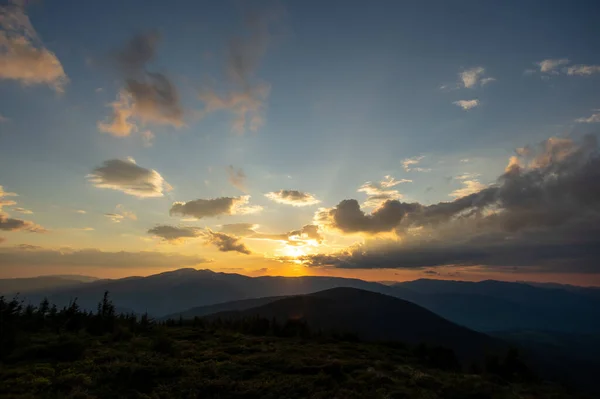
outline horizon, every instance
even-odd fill
[[[102,280],[116,280],[124,278],[133,278],[137,277],[142,278],[173,272],[177,272],[182,270],[205,271],[209,271],[214,273],[227,274],[234,274],[243,275],[251,278],[262,277],[286,277],[290,278],[299,277],[337,277],[339,276],[317,275],[289,276],[272,274],[248,275],[237,272],[227,272],[205,268],[200,269],[192,268],[180,268],[153,273],[145,275],[131,275],[111,278],[80,274],[53,274],[37,275],[18,277],[0,277],[0,279],[21,279],[51,277],[78,277],[95,279],[87,282]],[[508,280],[488,279],[470,280],[458,279],[449,277],[445,278],[421,277],[415,279],[403,280],[378,280],[360,279],[356,277],[340,277],[343,278],[353,278],[369,282],[373,282],[385,285],[392,283],[403,283],[423,280],[440,281],[477,283],[490,281],[511,283],[528,284],[546,284],[562,286],[569,286],[585,288],[600,288],[600,285],[584,285],[538,281],[518,280]]]
[[[187,3],[179,8],[159,0],[97,3],[4,1],[0,7],[0,278],[71,275],[117,278],[150,275],[185,268],[251,276],[324,276],[400,282],[420,279],[549,283],[600,287],[600,144],[600,55],[596,50],[600,29],[595,18],[600,4],[586,1],[549,7],[542,0],[485,4],[476,1],[450,5],[443,0],[397,3],[372,8],[358,2],[258,2]]]

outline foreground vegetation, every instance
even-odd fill
[[[76,303],[59,310],[45,302],[38,307],[24,307],[17,301],[0,300],[0,396],[10,398],[341,398],[563,398],[579,397],[561,387],[538,381],[511,351],[504,359],[490,359],[479,369],[463,371],[451,351],[442,348],[408,347],[397,343],[393,344],[360,342],[353,336],[310,331],[304,323],[291,321],[282,325],[274,321],[257,319],[238,321],[196,319],[187,323],[181,320],[157,324],[147,316],[116,315],[112,304],[106,295],[95,313],[81,311]]]

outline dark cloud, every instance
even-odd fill
[[[24,220],[12,218],[7,215],[7,214],[0,212],[0,230],[5,231],[24,231],[40,233],[47,231],[42,227],[32,222]]]
[[[449,265],[486,265],[492,267],[515,266],[557,271],[600,272],[597,262],[600,245],[600,230],[596,226],[600,226],[600,156],[596,136],[588,135],[580,141],[552,138],[536,146],[519,149],[495,184],[452,201],[429,205],[403,203],[398,201],[387,201],[369,214],[365,214],[355,200],[345,200],[332,209],[320,209],[314,219],[323,227],[346,233],[363,233],[369,235],[391,231],[402,238],[398,242],[369,242],[338,254],[309,257],[305,260],[310,264],[357,268],[403,268]]]
[[[235,187],[239,189],[240,191],[245,192],[247,191],[246,186],[246,176],[243,170],[240,168],[236,169],[231,164],[227,169],[229,182]]]
[[[268,198],[274,201],[280,203],[300,207],[313,205],[321,202],[312,194],[295,190],[280,190],[275,192],[270,192],[264,195]]]
[[[215,232],[207,228],[202,234],[202,235],[207,243],[214,245],[222,252],[230,252],[235,251],[244,254],[251,254],[251,252],[244,244],[240,242],[240,238],[232,235],[220,232]]]
[[[247,205],[249,201],[250,196],[241,196],[239,197],[221,197],[213,199],[199,199],[186,202],[174,202],[170,210],[170,215],[190,216],[199,219],[209,217],[215,217],[223,215],[245,214],[259,212],[262,208],[258,206],[251,206]]]
[[[102,166],[96,168],[87,177],[96,187],[103,188],[107,188],[121,191],[125,193],[139,197],[158,197],[163,196],[163,190],[170,188],[161,175],[157,171],[141,167],[136,164],[132,158],[125,160],[116,159],[105,161]]]
[[[160,35],[156,31],[134,36],[115,56],[119,72],[123,75],[124,86],[115,102],[108,105],[114,110],[107,121],[98,123],[99,130],[117,136],[127,136],[138,129],[137,124],[130,119],[135,118],[144,123],[152,123],[180,127],[184,125],[184,112],[177,89],[168,76],[162,73],[148,71],[147,64],[154,60],[160,39]]]
[[[200,236],[201,232],[201,228],[191,227],[179,227],[167,225],[158,225],[148,230],[148,234],[161,238],[167,241],[179,241],[188,238],[194,238]]]
[[[29,267],[39,266],[51,269],[57,267],[71,267],[75,268],[86,267],[119,268],[159,268],[157,269],[191,266],[207,262],[206,259],[196,256],[187,256],[173,253],[155,252],[106,252],[95,249],[74,250],[66,248],[58,250],[54,249],[45,249],[38,247],[34,247],[26,249],[12,247],[10,248],[0,248],[0,267],[6,268]]]
[[[403,203],[396,200],[387,200],[371,213],[367,214],[361,210],[358,201],[353,199],[348,199],[340,202],[336,207],[328,209],[320,209],[314,217],[317,223],[327,228],[332,228],[347,233],[365,233],[374,234],[391,231],[395,229],[406,214],[420,207],[420,204],[415,204]]]

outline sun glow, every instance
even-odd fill
[[[302,256],[306,255],[306,253],[303,249],[302,247],[296,246],[291,246],[287,245],[283,248],[282,253],[286,256],[292,258],[298,258]]]

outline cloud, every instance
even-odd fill
[[[567,75],[589,76],[596,73],[600,73],[600,65],[575,65],[567,68]]]
[[[403,167],[405,171],[410,172],[414,171],[415,172],[429,172],[432,170],[429,168],[414,167],[411,165],[417,165],[426,157],[422,155],[422,156],[415,157],[411,158],[405,158],[402,162]]]
[[[173,253],[143,251],[139,252],[106,252],[96,249],[82,249],[78,250],[66,249],[59,250],[36,247],[24,249],[18,247],[0,248],[0,267],[7,268],[34,267],[48,267],[49,270],[53,270],[57,267],[75,268],[88,267],[95,267],[113,269],[121,269],[134,268],[138,269],[149,268],[163,269],[177,267],[192,266],[207,262],[206,259],[196,256],[189,256]]]
[[[394,177],[387,175],[382,182],[367,182],[360,187],[357,191],[362,192],[368,195],[368,197],[363,206],[368,207],[377,207],[387,200],[396,199],[402,199],[403,195],[397,190],[389,189],[399,184],[412,182],[412,180],[405,179],[397,180]]]
[[[146,130],[142,132],[141,135],[143,142],[144,147],[150,147],[153,145],[153,141],[155,137],[155,136],[152,131],[148,130]]]
[[[238,134],[242,134],[247,130],[255,132],[264,125],[266,104],[270,93],[270,85],[255,78],[255,73],[271,41],[271,35],[269,31],[269,25],[280,17],[276,12],[265,12],[245,15],[245,35],[234,38],[228,43],[225,69],[228,89],[220,91],[210,87],[203,88],[199,93],[199,98],[205,105],[199,116],[203,116],[218,111],[227,111],[232,115],[231,130]]]
[[[13,210],[11,211],[17,212],[23,214],[32,214],[34,213],[30,210],[20,207],[16,207],[11,209]]]
[[[453,104],[458,106],[462,108],[464,110],[469,110],[479,106],[479,100],[477,99],[473,99],[471,100],[462,100],[454,101]]]
[[[448,195],[452,197],[459,198],[464,197],[478,192],[482,190],[488,186],[481,183],[477,180],[469,180],[463,179],[462,181],[463,187],[459,189],[455,190]]]
[[[0,123],[4,123],[10,121],[10,119],[0,114]]]
[[[167,241],[181,241],[189,238],[193,238],[197,237],[201,235],[201,228],[178,226],[180,227],[165,225],[158,225],[148,230],[148,234],[155,236]]]
[[[381,232],[393,232],[399,240],[368,240],[362,244],[334,254],[303,257],[306,264],[361,268],[405,268],[450,265],[480,265],[496,268],[509,266],[526,267],[530,270],[564,272],[600,273],[597,261],[600,247],[600,164],[600,153],[596,136],[588,135],[579,140],[552,138],[537,145],[518,149],[505,171],[494,184],[449,202],[441,202],[433,205],[411,204],[391,200],[369,214],[362,212],[356,200],[343,200],[334,208],[319,210],[314,220],[324,228],[347,234],[355,233],[374,234]]]
[[[3,186],[0,185],[0,230],[7,231],[24,231],[40,233],[47,232],[44,228],[30,221],[13,218],[2,210],[4,206],[13,206],[18,203],[5,197],[14,197],[18,196],[15,192],[5,192]],[[26,214],[30,214],[34,212],[19,207],[12,210]]]
[[[0,230],[7,231],[25,231],[37,233],[42,233],[47,231],[43,227],[36,224],[32,222],[19,219],[11,218],[5,213],[0,213]]]
[[[281,204],[292,205],[292,206],[301,207],[313,205],[320,203],[320,201],[312,194],[295,190],[278,190],[280,191],[266,193],[265,196],[271,200]]]
[[[156,171],[138,166],[131,157],[126,160],[114,159],[105,161],[102,166],[96,168],[87,177],[89,181],[99,188],[106,188],[121,191],[127,194],[142,198],[147,197],[159,197],[163,196],[163,190],[168,191],[168,186],[161,175]]]
[[[73,212],[80,214],[85,214],[88,213],[84,210],[76,210]]]
[[[584,117],[576,119],[575,121],[579,123],[600,123],[600,110],[596,110],[594,111],[599,111],[594,113],[588,117]]]
[[[475,67],[470,69],[465,70],[459,73],[459,77],[462,83],[465,88],[474,88],[479,84],[484,85],[496,79],[489,77],[482,80],[485,70],[483,67]]]
[[[63,92],[68,80],[62,65],[54,53],[44,47],[23,8],[17,1],[11,1],[8,5],[0,6],[0,79],[6,79],[15,80],[26,86],[40,84],[48,85],[58,92]]]
[[[228,179],[231,185],[239,189],[240,191],[245,192],[247,191],[246,186],[246,176],[244,172],[241,168],[235,169],[231,164],[227,169],[228,175]]]
[[[537,63],[539,67],[539,71],[542,73],[553,74],[558,74],[557,69],[560,67],[570,63],[569,59],[564,58],[562,59],[546,59]]]
[[[0,237],[0,243],[2,243],[6,241],[7,240],[3,237]]]
[[[392,231],[407,213],[412,210],[413,204],[402,203],[396,200],[388,200],[384,202],[377,208],[372,213],[368,214],[361,210],[358,201],[351,199],[341,201],[337,206],[330,208],[320,208],[315,215],[315,223],[327,229],[340,231],[344,233],[363,233],[374,234]]]
[[[199,199],[186,202],[174,202],[170,210],[170,215],[190,216],[199,219],[224,215],[249,214],[261,211],[262,207],[256,205],[248,206],[250,196],[248,195],[237,197],[222,197],[211,199]]]
[[[251,252],[244,244],[240,242],[240,238],[235,236],[220,232],[215,232],[207,228],[202,234],[203,237],[206,243],[211,244],[215,246],[222,252],[230,252],[235,251],[244,254],[251,254]]]
[[[125,46],[114,55],[118,69],[123,78],[123,87],[118,94],[117,100],[109,105],[112,109],[112,113],[106,121],[98,123],[98,130],[120,137],[128,136],[133,132],[138,131],[137,120],[143,124],[150,123],[173,126],[177,128],[184,126],[184,110],[181,104],[178,90],[166,74],[149,71],[147,65],[155,59],[157,47],[160,41],[160,36],[156,31],[134,36]]]
[[[103,122],[102,121],[97,123],[97,127],[99,131],[107,133],[117,137],[125,137],[138,130],[137,125],[131,121],[133,113],[131,96],[125,91],[123,90],[119,92],[117,100],[107,105],[112,108],[112,113],[108,120]]]
[[[113,222],[116,223],[120,223],[123,219],[137,220],[137,217],[135,213],[130,211],[125,210],[124,206],[121,204],[116,205],[116,209],[115,213],[107,213],[103,215],[108,218]]]
[[[289,245],[301,245],[315,243],[320,243],[324,240],[317,225],[305,225],[300,229],[278,234],[271,234],[259,232],[256,230],[260,227],[256,224],[242,223],[237,223],[235,224],[226,224],[221,227],[221,232],[227,234],[252,239],[269,240],[285,242]]]

